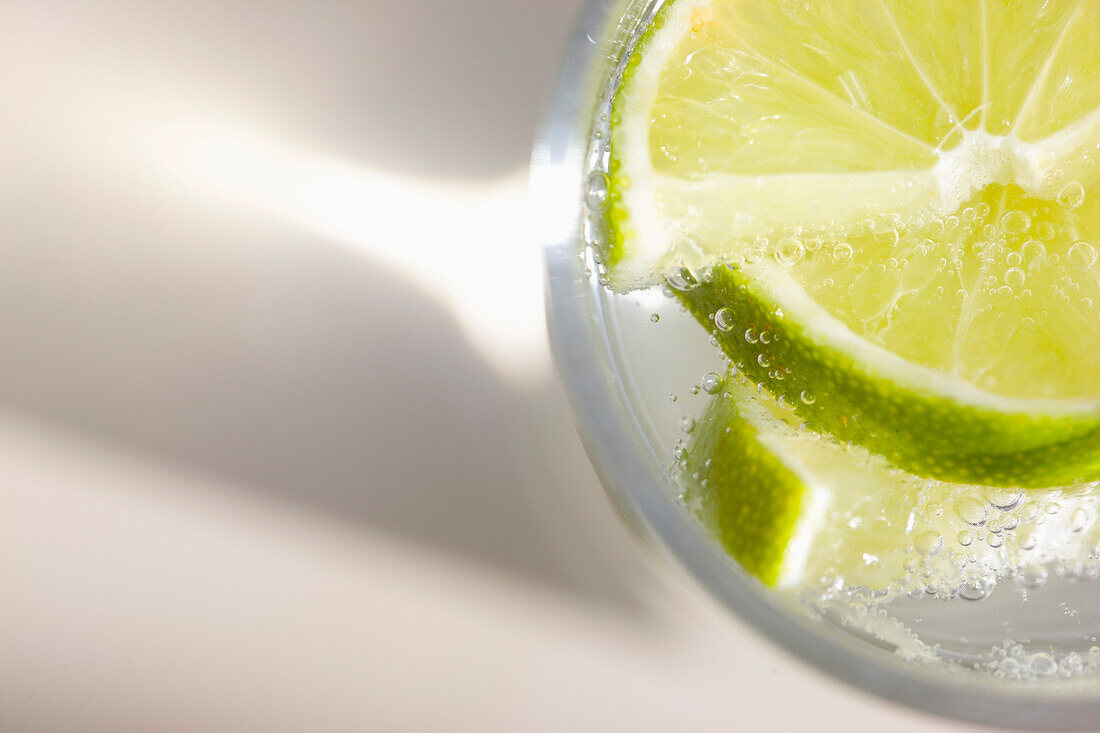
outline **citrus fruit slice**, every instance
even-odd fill
[[[821,0],[676,0],[664,6],[631,55],[613,104],[608,218],[611,244],[604,258],[612,288],[624,291],[669,279],[735,362],[778,394],[817,393],[816,409],[802,409],[811,426],[863,444],[915,473],[951,480],[1005,485],[1046,486],[1100,477],[1100,223],[1100,7],[1088,0]],[[763,330],[778,346],[753,339]]]
[[[922,479],[894,468],[881,458],[858,447],[842,445],[824,435],[800,429],[788,408],[738,377],[729,377],[725,393],[714,398],[699,421],[683,461],[687,501],[735,559],[751,574],[772,586],[871,590],[881,599],[921,589],[944,597],[988,588],[1000,578],[1052,562],[1087,563],[1100,534],[1098,484],[1026,492]]]

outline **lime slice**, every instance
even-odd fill
[[[997,579],[1054,562],[1085,563],[1100,537],[1100,484],[1025,492],[921,479],[893,468],[877,455],[798,428],[789,409],[735,376],[728,380],[725,393],[714,398],[699,422],[683,462],[687,488],[685,498],[729,552],[749,572],[771,586],[871,590],[882,600],[919,589],[947,598],[989,588]]]
[[[783,397],[809,426],[866,447],[911,473],[950,481],[1025,488],[1066,485],[1095,479],[1100,471],[1100,434],[1095,401],[1008,398],[983,391],[955,377],[918,365],[859,338],[827,316],[799,289],[796,297],[776,297],[779,286],[765,275],[771,270],[721,267],[715,268],[708,282],[678,293],[699,321],[711,329],[739,372]]]
[[[665,7],[634,50],[614,102],[611,136],[610,248],[604,258],[612,288],[623,291],[669,281],[683,291],[693,278],[676,275],[683,267],[703,284],[684,295],[690,307],[753,378],[794,399],[805,389],[817,394],[817,408],[803,411],[812,426],[867,445],[913,472],[956,481],[1040,486],[1100,478],[1100,339],[1100,62],[1100,7],[1087,0],[990,0],[961,3],[941,0],[677,0]],[[763,331],[786,347],[755,342],[751,335]]]

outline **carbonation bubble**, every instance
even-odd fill
[[[1056,200],[1063,207],[1067,209],[1076,209],[1082,205],[1086,196],[1085,190],[1082,184],[1078,181],[1072,181],[1064,186],[1057,195]]]
[[[964,521],[973,526],[982,526],[986,521],[988,517],[988,508],[986,504],[973,498],[964,498],[955,503],[955,510],[958,516]]]
[[[685,268],[681,268],[678,272],[668,275],[666,279],[670,286],[674,289],[682,292],[686,292],[691,290],[698,286],[698,281],[690,271]]]
[[[1026,282],[1026,274],[1020,268],[1012,267],[1006,271],[1004,278],[1007,285],[1013,288],[1019,288]]]
[[[845,243],[841,243],[836,245],[833,250],[833,258],[836,263],[841,264],[848,262],[853,257],[853,250],[851,246]]]
[[[1023,491],[1006,489],[993,489],[988,496],[989,503],[993,506],[1003,511],[1010,510],[1019,504],[1024,495]]]
[[[716,394],[722,388],[724,381],[720,375],[714,372],[709,372],[701,378],[701,386],[703,390],[709,394]]]
[[[1032,565],[1022,570],[1016,574],[1015,579],[1016,584],[1021,588],[1027,590],[1037,589],[1045,585],[1048,579],[1049,572],[1045,565]]]
[[[974,601],[984,600],[992,593],[995,588],[995,581],[988,578],[980,578],[969,582],[960,589],[959,596],[965,600]]]
[[[681,420],[680,425],[681,429],[684,433],[689,434],[694,430],[695,426],[695,420],[688,416],[684,416]]]
[[[961,530],[957,539],[959,544],[964,547],[969,547],[972,543],[974,538],[972,530]]]
[[[943,544],[943,540],[940,534],[930,530],[919,534],[914,539],[914,549],[918,552],[925,555],[931,554],[941,548]]]
[[[1060,562],[1055,567],[1055,571],[1058,576],[1072,582],[1080,582],[1088,579],[1086,576],[1086,566],[1080,562]]]
[[[1054,659],[1050,654],[1043,652],[1037,652],[1029,658],[1029,667],[1032,673],[1038,677],[1050,677],[1056,674],[1058,666]]]
[[[654,323],[658,323],[660,319],[660,315],[656,313],[652,313],[650,317],[650,321]]]
[[[734,326],[733,315],[732,311],[728,308],[724,307],[718,310],[715,314],[714,319],[715,324],[718,329],[723,332],[728,332],[732,330]]]
[[[801,392],[800,398],[803,403],[807,405],[812,405],[815,401],[814,395],[810,392],[805,390]]]
[[[1090,522],[1089,512],[1084,507],[1079,507],[1071,514],[1070,521],[1070,529],[1074,532],[1081,532]]]
[[[1097,254],[1094,248],[1090,243],[1083,241],[1079,241],[1072,245],[1068,252],[1068,258],[1071,264],[1079,269],[1086,270],[1091,268],[1096,264],[1097,258]]]
[[[805,255],[806,251],[804,244],[797,239],[790,237],[784,237],[778,244],[775,254],[775,257],[779,263],[786,267],[790,267],[801,262]]]
[[[1020,673],[1020,663],[1015,657],[1006,657],[998,662],[995,674],[998,676],[1011,679],[1018,677]]]
[[[602,171],[593,171],[588,178],[585,199],[587,206],[592,209],[600,209],[605,203],[607,199],[609,178],[607,174]]]
[[[1013,235],[1021,235],[1027,232],[1031,225],[1031,218],[1026,212],[1019,210],[1012,210],[1007,212],[1001,217],[1000,224],[1001,228],[1006,232]]]

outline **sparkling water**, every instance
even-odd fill
[[[1027,493],[1010,489],[987,489],[979,496],[965,495],[946,506],[926,507],[927,512],[951,512],[961,527],[948,538],[931,532],[913,534],[911,555],[895,586],[874,591],[827,578],[782,593],[854,635],[911,659],[979,670],[1001,678],[1042,680],[1100,673],[1100,564],[1093,551],[1063,562],[1051,562],[1041,542],[1056,526],[1061,533],[1088,535],[1079,545],[1093,549],[1100,538],[1100,492],[1085,486],[1062,505],[1059,492]],[[621,384],[636,414],[638,424],[655,455],[682,484],[688,479],[678,473],[691,435],[711,397],[723,391],[727,365],[713,334],[708,334],[673,296],[673,290],[688,290],[696,284],[690,271],[669,277],[665,286],[620,296],[601,286],[600,304]],[[988,285],[1010,298],[1026,292],[1029,265],[1051,261],[1044,244],[1060,233],[1051,221],[1033,221],[1025,210],[1008,210],[994,220],[987,204],[978,203],[943,219],[924,222],[915,230],[938,237],[955,228],[1020,239],[1014,251],[987,253],[1005,258],[999,281]],[[608,279],[598,253],[606,245],[607,230],[603,217],[608,194],[610,104],[617,82],[617,73],[605,85],[591,133],[583,225],[587,270],[594,282],[606,287]],[[788,265],[796,264],[818,245],[793,236],[760,244],[761,253]],[[1072,293],[1072,270],[1091,270],[1098,256],[1093,244],[1083,240],[1069,247],[1065,263],[1067,292]],[[981,564],[977,551],[982,545],[1036,559],[1006,571]],[[1055,203],[1069,211],[1081,206],[1086,192],[1078,181],[1065,182]],[[738,328],[734,314],[724,307],[713,315],[714,330],[726,333]],[[841,263],[853,257],[850,244],[830,244],[826,255]],[[619,72],[638,35],[624,32],[620,40]],[[751,344],[773,336],[749,329],[743,335]],[[811,405],[817,396],[804,390],[798,398]],[[640,30],[652,16],[652,9],[638,24]],[[1095,495],[1098,501],[1081,501],[1078,497]]]

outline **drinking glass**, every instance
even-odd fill
[[[679,567],[760,632],[809,663],[859,688],[928,712],[986,724],[1054,730],[1080,730],[1100,727],[1100,664],[1072,674],[1059,673],[1066,659],[1100,660],[1100,583],[1071,582],[1052,575],[1050,586],[1027,602],[1009,590],[977,603],[929,600],[904,601],[890,611],[937,651],[936,660],[906,657],[902,642],[768,589],[731,560],[680,500],[681,489],[670,472],[673,446],[683,437],[682,424],[700,413],[707,394],[693,395],[704,373],[721,371],[719,354],[702,330],[673,301],[656,291],[616,296],[600,283],[599,266],[593,255],[601,234],[599,215],[603,198],[608,114],[616,78],[638,35],[660,6],[662,0],[588,0],[574,30],[533,155],[533,213],[546,244],[549,328],[557,368],[569,394],[575,421],[594,468],[621,515],[657,553]],[[1055,673],[1005,680],[992,674],[987,650],[1011,634],[1038,649],[1050,649]]]

